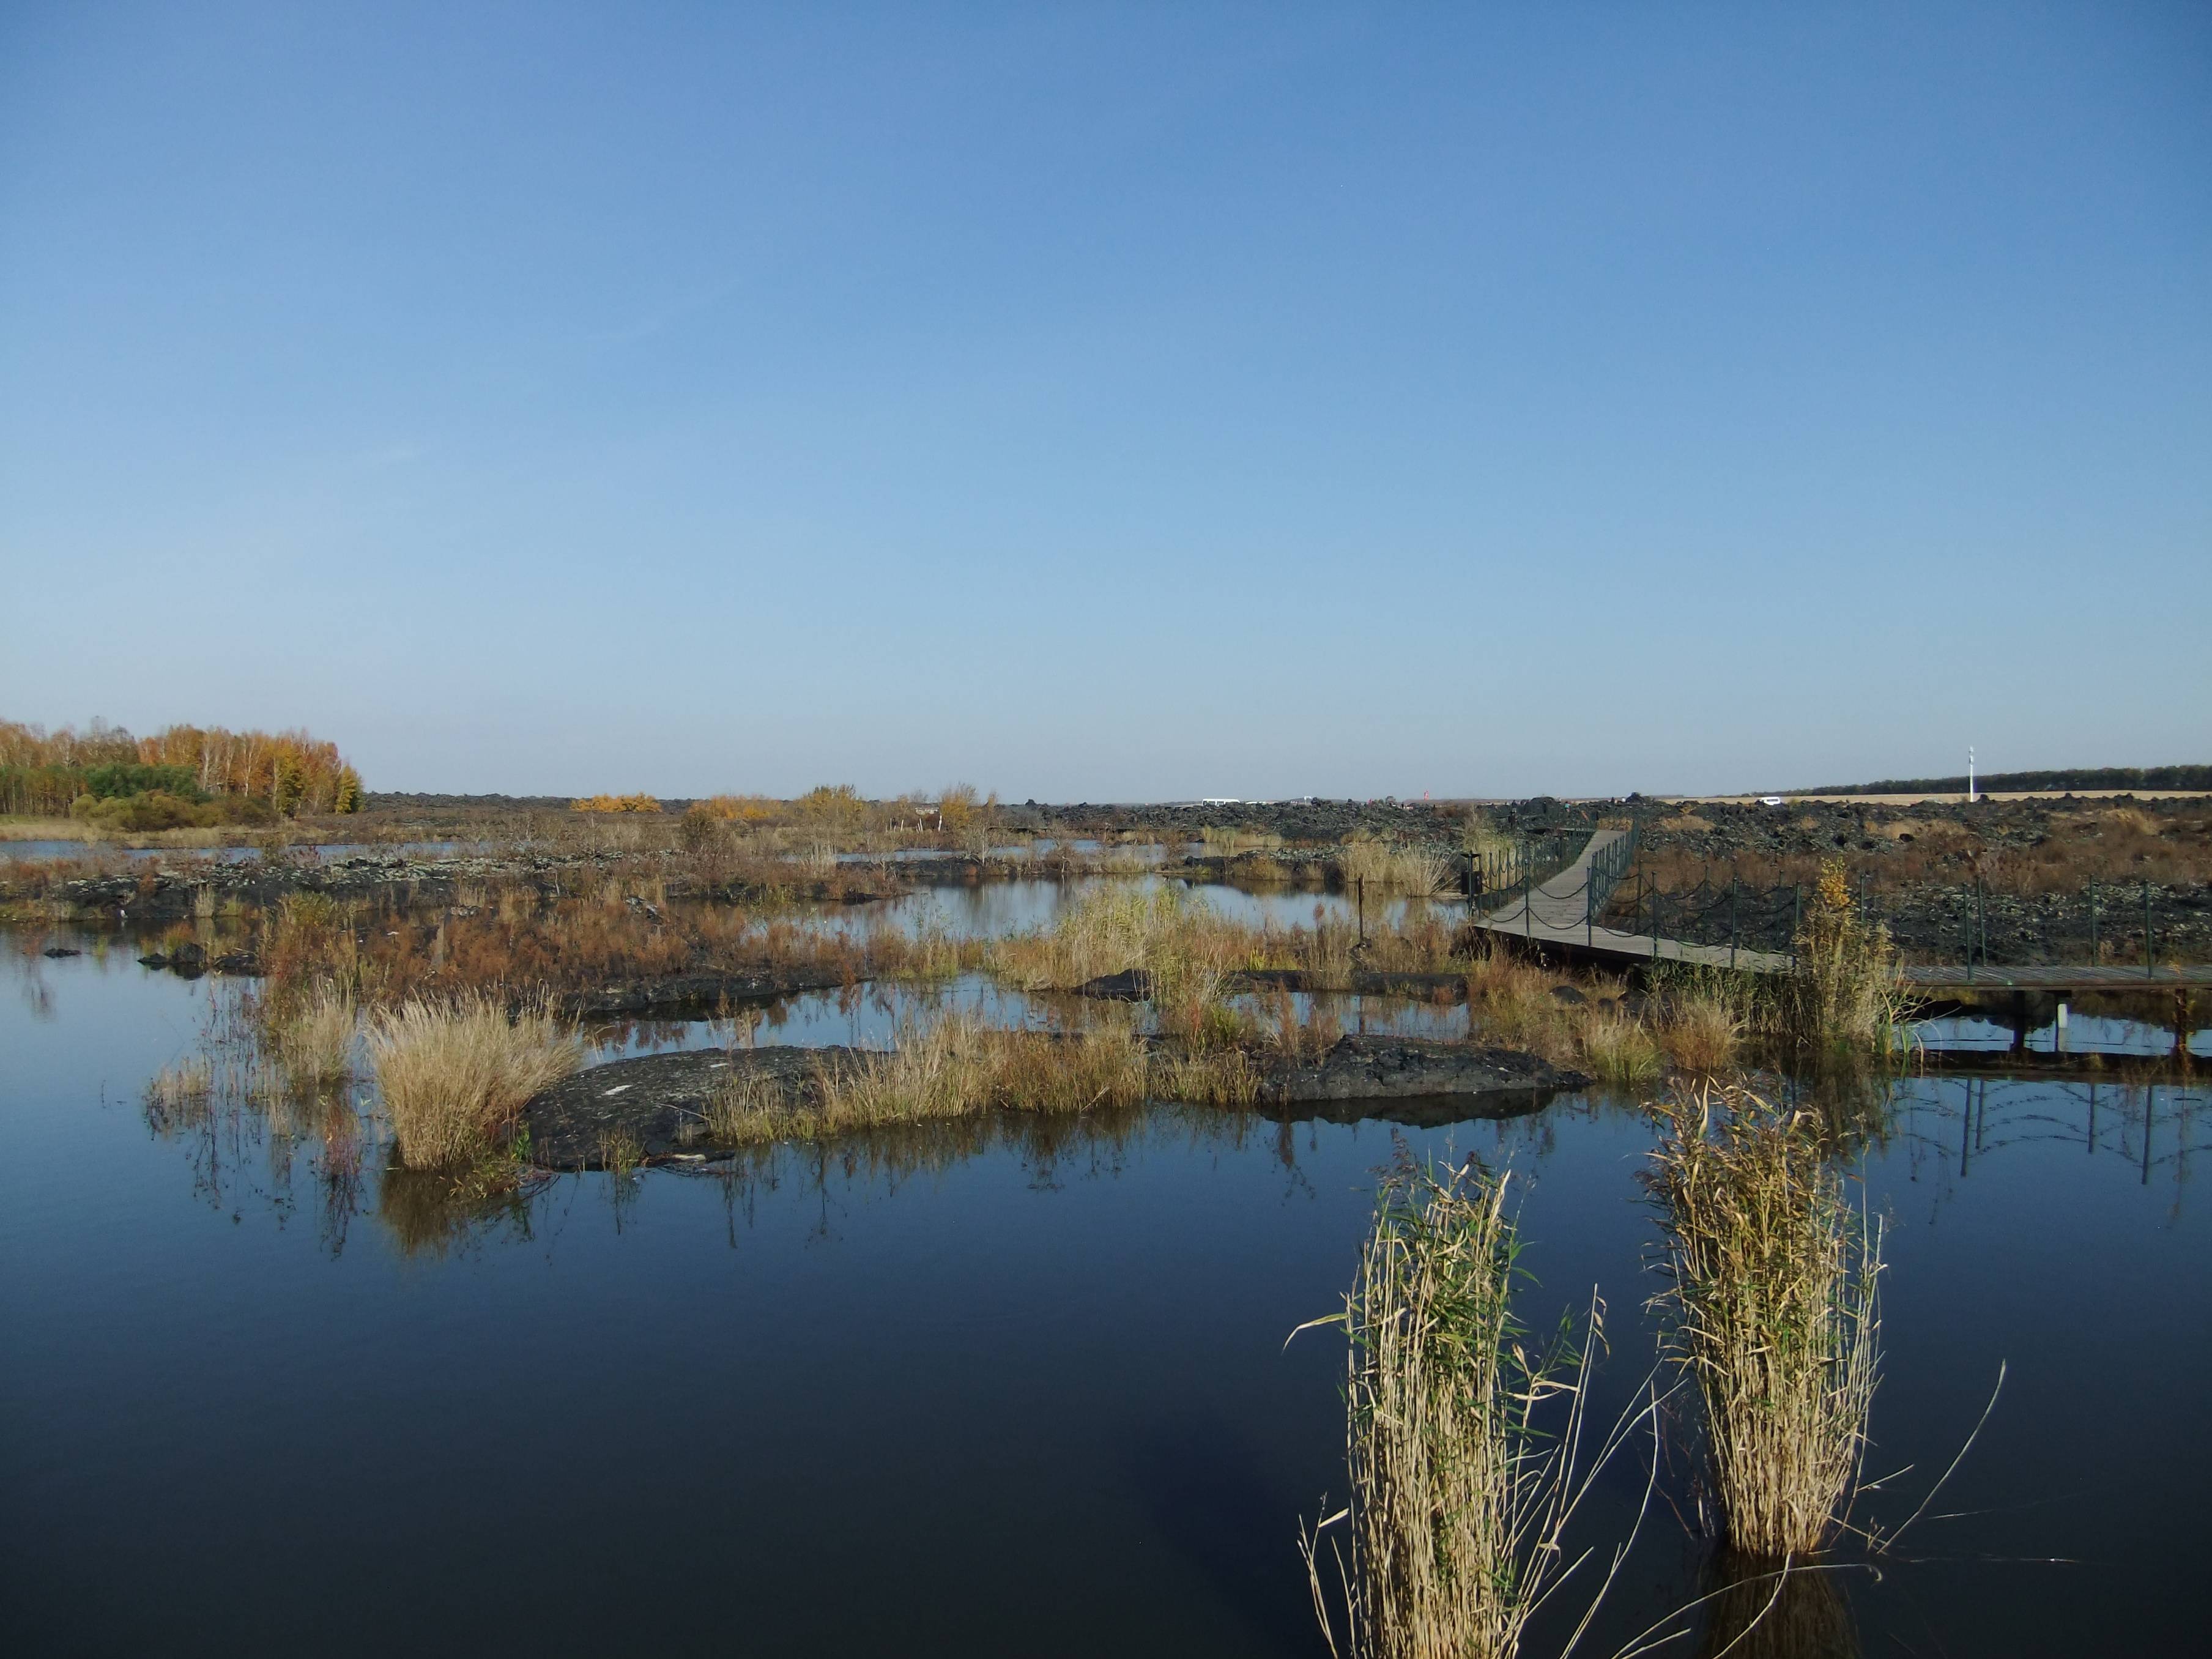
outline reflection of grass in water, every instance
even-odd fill
[[[502,1231],[518,1240],[532,1237],[528,1195],[514,1188],[484,1193],[441,1170],[412,1170],[396,1163],[382,1170],[377,1188],[376,1218],[404,1255],[444,1257]]]
[[[1708,1565],[1705,1620],[1697,1653],[1703,1659],[1856,1659],[1861,1650],[1854,1620],[1838,1574],[1802,1565],[1783,1571],[1722,1550]]]
[[[149,1125],[166,1137],[195,1127],[204,1121],[210,1110],[214,1088],[213,1065],[204,1054],[197,1054],[163,1067],[148,1084],[144,1097]]]

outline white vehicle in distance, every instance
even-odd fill
[[[1784,798],[1778,795],[1770,795],[1760,798],[1760,805],[1770,807],[1779,807],[1786,805]]]

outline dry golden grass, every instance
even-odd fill
[[[1659,1042],[1642,1020],[1619,1012],[1616,1008],[1601,1006],[1579,1024],[1577,1060],[1600,1081],[1623,1089],[1638,1089],[1656,1082],[1663,1072],[1664,1056]]]
[[[1677,991],[1667,997],[1660,1039],[1674,1067],[1687,1073],[1713,1074],[1735,1065],[1747,1025],[1737,1000],[1717,988],[1698,988]]]
[[[296,1091],[310,1091],[339,1084],[350,1075],[358,1012],[352,997],[337,987],[326,982],[270,1015],[264,1024],[264,1046],[288,1087]]]
[[[1810,1117],[1778,1109],[1741,1086],[1705,1085],[1674,1096],[1659,1109],[1664,1135],[1644,1176],[1667,1238],[1668,1288],[1654,1304],[1668,1320],[1673,1348],[1701,1390],[1716,1488],[1731,1547],[1753,1556],[1802,1555],[1825,1548],[1838,1528],[1860,1469],[1878,1364],[1877,1279],[1881,1268],[1880,1226],[1851,1207]]]
[[[1571,1567],[1559,1542],[1581,1491],[1575,1471],[1591,1354],[1600,1341],[1595,1301],[1579,1360],[1554,1348],[1535,1352],[1513,1310],[1518,1237],[1504,1206],[1507,1182],[1466,1174],[1449,1183],[1404,1169],[1385,1188],[1344,1314],[1335,1320],[1350,1337],[1346,1390],[1350,1504],[1301,1540],[1316,1609],[1330,1650],[1366,1659],[1504,1659],[1516,1653],[1530,1615]],[[1350,1628],[1340,1650],[1317,1551],[1322,1531],[1346,1521],[1347,1546],[1335,1562]],[[1540,1426],[1537,1417],[1553,1401],[1564,1422]]]
[[[1148,1079],[1148,1093],[1156,1099],[1212,1106],[1249,1106],[1258,1098],[1262,1079],[1250,1056],[1240,1047],[1191,1048],[1153,1055]]]
[[[1134,1104],[1145,1098],[1146,1055],[1131,1023],[1110,1019],[1070,1036],[993,1027],[969,1015],[954,1014],[925,1026],[904,1029],[891,1053],[840,1066],[825,1066],[817,1070],[813,1110],[819,1117],[811,1132],[832,1134],[892,1123],[916,1122],[1005,1109],[1053,1113],[1082,1112],[1099,1106]]]
[[[1802,1053],[1829,1055],[1888,1054],[1895,1045],[1897,1027],[1909,1000],[1897,957],[1886,928],[1856,914],[1843,865],[1833,860],[1823,867],[1796,943],[1796,964],[1788,980],[1780,1008],[1782,1034]]]
[[[1048,928],[1003,939],[992,944],[985,958],[993,972],[1025,989],[1073,988],[1096,978],[1133,970],[1146,972],[1171,988],[1177,982],[1224,974],[1239,966],[1261,966],[1261,935],[1230,923],[1176,886],[1103,887],[1085,894]]]
[[[770,1077],[741,1073],[722,1085],[705,1107],[699,1133],[714,1145],[738,1147],[784,1140],[817,1140],[882,1128],[959,1120],[994,1112],[1066,1117],[1158,1099],[1219,1105],[1251,1103],[1260,1089],[1260,1073],[1242,1048],[1208,1048],[1181,1042],[1154,1051],[1126,1014],[1116,1010],[1076,1031],[1057,1032],[1002,1028],[966,1012],[904,1025],[890,1051],[858,1056],[822,1057],[804,1085],[793,1091]]]
[[[506,1134],[529,1097],[576,1070],[583,1059],[580,1042],[538,1004],[511,1017],[499,1002],[483,995],[463,995],[447,1000],[413,1000],[374,1016],[368,1038],[372,1065],[405,1164],[414,1169],[444,1168],[480,1158]]]
[[[1337,855],[1340,880],[1347,890],[1362,882],[1368,894],[1395,893],[1429,896],[1452,890],[1456,884],[1451,860],[1442,854],[1420,848],[1400,846],[1363,836],[1352,836],[1340,844]]]
[[[1280,834],[1239,828],[1219,828],[1206,826],[1200,829],[1199,838],[1207,854],[1216,857],[1233,858],[1248,853],[1271,852],[1281,848],[1285,842]]]
[[[788,1136],[793,1115],[787,1109],[783,1088],[773,1079],[750,1073],[738,1073],[722,1083],[708,1100],[703,1116],[704,1134],[715,1144],[731,1147],[765,1143]]]

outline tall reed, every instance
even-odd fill
[[[1507,1180],[1468,1171],[1448,1181],[1403,1164],[1384,1188],[1343,1316],[1318,1323],[1342,1324],[1351,1340],[1346,1386],[1350,1504],[1301,1540],[1317,1615],[1331,1650],[1367,1659],[1494,1659],[1516,1653],[1533,1612],[1572,1565],[1559,1540],[1581,1490],[1575,1465],[1601,1310],[1595,1300],[1579,1357],[1566,1352],[1566,1334],[1549,1347],[1532,1342],[1513,1310],[1519,1240],[1506,1206]],[[1346,1646],[1340,1650],[1317,1553],[1321,1532],[1341,1521],[1349,1526],[1335,1564],[1346,1606]]]
[[[1669,1284],[1653,1304],[1668,1321],[1672,1350],[1700,1388],[1715,1487],[1729,1544],[1746,1555],[1797,1556],[1825,1548],[1838,1528],[1858,1477],[1878,1368],[1877,1280],[1882,1266],[1881,1225],[1852,1206],[1810,1116],[1778,1109],[1741,1085],[1705,1084],[1676,1094],[1659,1109],[1664,1133],[1642,1178],[1658,1210],[1668,1250],[1662,1266]]]
[[[1455,881],[1451,860],[1444,854],[1420,848],[1399,846],[1356,835],[1342,842],[1336,855],[1340,878],[1346,889],[1362,882],[1369,892],[1393,892],[1429,896],[1450,890]]]
[[[1908,1000],[1895,951],[1886,927],[1866,919],[1856,909],[1844,865],[1832,860],[1822,865],[1813,897],[1796,940],[1796,962],[1781,1002],[1783,1032],[1801,1051],[1836,1055],[1889,1053]]]

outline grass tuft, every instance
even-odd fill
[[[1502,1659],[1516,1652],[1528,1620],[1570,1565],[1559,1543],[1577,1494],[1575,1465],[1592,1352],[1600,1341],[1601,1308],[1595,1301],[1578,1356],[1565,1324],[1552,1344],[1533,1343],[1514,1312],[1518,1237],[1506,1206],[1507,1178],[1468,1170],[1446,1182],[1403,1164],[1386,1185],[1340,1319],[1350,1339],[1346,1394],[1351,1503],[1301,1540],[1317,1613],[1332,1652],[1339,1651],[1316,1552],[1322,1530],[1348,1520],[1348,1562],[1341,1547],[1336,1565],[1346,1604],[1350,1652],[1362,1659]],[[1541,1421],[1555,1407],[1565,1421]]]
[[[1674,1352],[1700,1388],[1716,1489],[1731,1547],[1755,1558],[1801,1555],[1823,1549],[1839,1528],[1860,1468],[1878,1366],[1877,1279],[1881,1268],[1880,1226],[1851,1206],[1810,1116],[1779,1109],[1741,1086],[1706,1085],[1675,1095],[1660,1110],[1664,1133],[1643,1177],[1661,1215],[1669,1285],[1653,1304],[1668,1318]]]
[[[412,1000],[375,1016],[368,1037],[371,1060],[407,1167],[442,1168],[480,1160],[511,1129],[522,1106],[532,1096],[579,1068],[582,1045],[539,1003],[511,1018],[501,1005],[485,995],[465,995],[448,1000]]]

